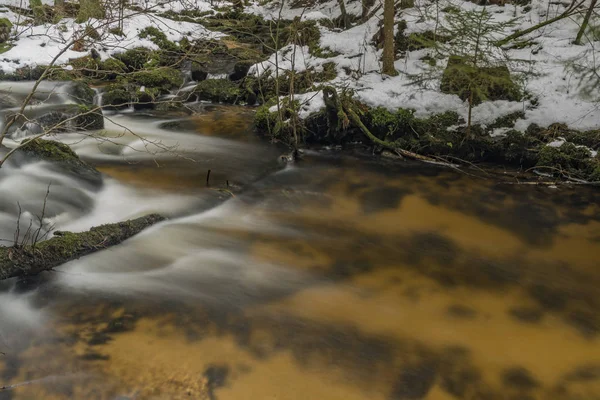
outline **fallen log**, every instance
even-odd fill
[[[0,280],[16,277],[35,275],[67,262],[118,244],[156,223],[161,221],[165,218],[157,214],[153,214],[136,219],[94,227],[88,231],[79,233],[56,231],[54,238],[32,245],[9,247],[0,247]]]

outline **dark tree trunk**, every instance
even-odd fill
[[[383,42],[382,70],[382,74],[393,76],[399,75],[394,66],[395,57],[394,46],[394,25],[395,7],[394,0],[384,0],[384,17],[383,36],[384,44]]]

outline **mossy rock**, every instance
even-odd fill
[[[142,47],[137,47],[118,54],[113,55],[114,58],[124,63],[130,73],[131,72],[136,71],[142,69],[147,62],[149,62],[153,55],[153,51],[149,49]]]
[[[478,68],[468,65],[461,56],[450,56],[447,66],[443,73],[440,88],[443,93],[454,94],[458,95],[463,101],[467,100],[473,91],[473,104],[476,105],[485,100],[502,100],[517,101],[521,99],[521,91],[518,85],[512,79],[509,71],[507,67],[503,66],[484,68]]]
[[[133,99],[133,105],[134,109],[139,110],[143,110],[154,109],[156,104],[155,104],[157,93],[151,90],[147,90],[141,91],[139,90],[134,93]]]
[[[154,88],[158,88],[165,93],[172,89],[180,87],[183,83],[183,76],[180,71],[172,68],[168,68],[160,68],[142,71],[137,72],[131,75],[131,80],[139,85]]]
[[[52,162],[58,165],[67,172],[85,180],[90,183],[95,187],[100,187],[102,184],[102,175],[94,168],[80,159],[77,155],[68,145],[54,141],[38,139],[32,140],[27,139],[22,142],[26,143],[17,151],[26,154],[31,157],[41,160]]]
[[[121,61],[115,58],[110,58],[100,63],[99,64],[99,68],[102,72],[100,74],[102,79],[109,80],[114,80],[121,75],[127,71],[127,66]]]
[[[227,79],[209,79],[201,82],[194,88],[194,93],[199,100],[227,103],[231,104],[239,102],[242,92],[237,84]]]
[[[78,58],[69,60],[69,64],[74,68],[71,72],[74,76],[83,77],[90,77],[94,78],[98,77],[98,70],[101,69],[99,60],[89,55]]]
[[[81,81],[75,81],[72,86],[70,93],[74,100],[79,103],[90,106],[94,104],[95,91],[88,86],[85,82]]]
[[[101,110],[92,108],[94,106],[82,105],[78,105],[78,113],[76,118],[74,121],[76,129],[81,130],[99,130],[104,128],[104,117]]]
[[[102,97],[102,106],[109,110],[113,110],[124,109],[128,107],[132,100],[129,91],[123,86],[115,85],[107,88]]]
[[[245,61],[240,61],[235,64],[233,73],[229,75],[229,79],[235,81],[241,80],[247,76],[249,71],[251,67],[255,64],[254,61],[244,60]]]
[[[191,67],[191,79],[198,82],[203,81],[208,78],[208,73],[204,65],[200,63],[196,62],[192,62]]]

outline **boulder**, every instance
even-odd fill
[[[96,169],[80,159],[68,145],[54,141],[38,139],[32,140],[26,139],[21,143],[26,143],[18,151],[36,159],[52,162],[68,173],[84,180],[96,187],[100,187],[103,183],[102,176]]]
[[[501,100],[518,101],[521,97],[521,92],[517,84],[511,79],[510,72],[506,66],[488,67],[477,68],[467,64],[463,58],[459,56],[450,56],[447,66],[443,73],[440,88],[443,93],[454,94],[458,95],[463,100],[467,100],[470,96],[470,87],[475,87],[473,94],[473,104],[476,105],[485,100]]]

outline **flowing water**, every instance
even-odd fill
[[[23,224],[38,215],[51,182],[43,226],[76,231],[157,211],[170,218],[120,245],[71,262],[30,280],[0,283],[0,385],[16,385],[0,392],[0,399],[278,399],[370,399],[600,400],[600,192],[586,188],[553,188],[498,184],[495,176],[484,179],[447,169],[327,151],[306,153],[302,161],[284,166],[278,159],[285,150],[254,138],[249,128],[252,110],[206,106],[195,116],[174,121],[132,113],[107,115],[105,137],[62,134],[57,137],[104,173],[102,186],[42,162],[17,157],[0,170],[0,235],[12,240],[20,204]]]

